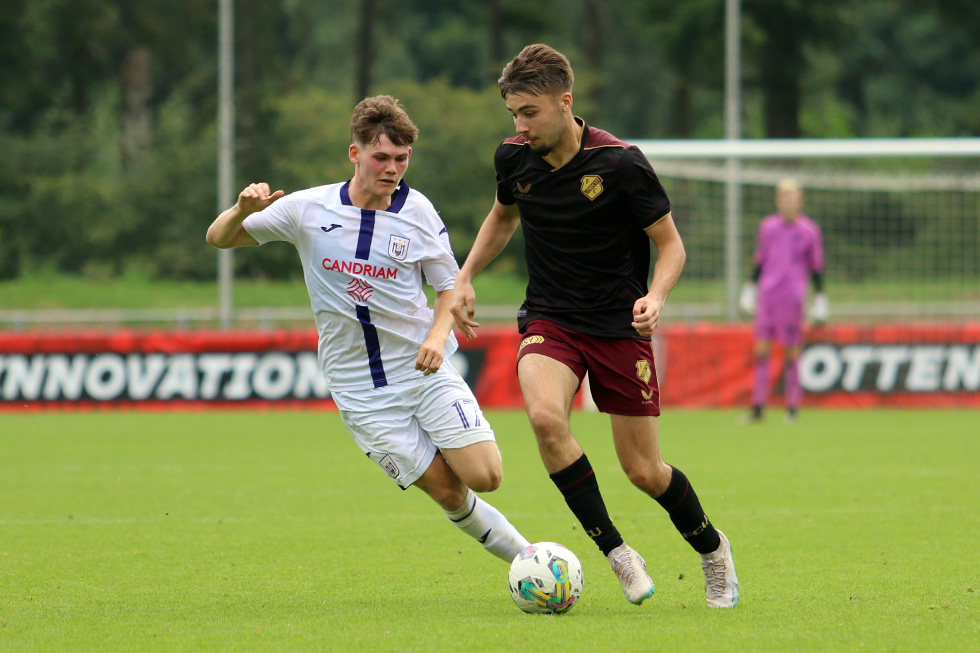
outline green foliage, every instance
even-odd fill
[[[0,279],[48,269],[108,279],[134,268],[161,278],[204,279],[214,276],[213,255],[202,236],[216,210],[216,13],[214,5],[193,0],[145,0],[139,3],[115,3],[105,0],[9,0],[0,14],[0,53],[10,74],[0,88],[0,173]],[[714,0],[679,3],[632,0],[616,3],[500,0],[455,2],[377,0],[371,92],[400,96],[422,131],[407,179],[441,210],[462,260],[493,198],[492,152],[498,140],[512,132],[493,83],[506,61],[528,42],[548,42],[568,54],[576,70],[576,113],[623,138],[720,137],[723,131],[724,2]],[[976,135],[979,131],[980,41],[975,28],[979,5],[958,0],[921,3],[908,0],[743,3],[744,134],[758,138],[786,128],[811,137]],[[236,2],[236,187],[261,178],[289,190],[335,181],[351,174],[344,154],[353,95],[359,1],[323,2]],[[236,255],[237,271],[254,278],[296,278],[293,256],[285,248],[269,247]],[[499,268],[520,273],[523,263],[519,238],[500,257]]]

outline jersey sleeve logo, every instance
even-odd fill
[[[520,182],[516,182],[517,193],[516,194],[518,197],[529,198],[531,197],[530,192],[531,186],[531,182],[523,186]]]
[[[581,178],[581,183],[580,190],[590,201],[594,200],[602,193],[604,189],[602,185],[602,178],[597,175],[586,175]]]
[[[405,260],[408,252],[408,248],[410,243],[410,239],[401,236],[391,235],[389,240],[388,253],[389,257],[395,260],[400,261]]]
[[[647,360],[637,360],[635,364],[636,370],[636,376],[644,383],[649,383],[652,375],[651,366]]]

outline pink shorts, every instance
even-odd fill
[[[798,308],[782,306],[766,307],[760,305],[754,322],[754,334],[756,339],[767,340],[773,340],[785,346],[794,346],[801,345],[803,341],[803,316],[802,307]]]
[[[534,320],[527,325],[518,350],[517,361],[529,353],[541,354],[565,364],[575,373],[580,383],[588,371],[591,394],[598,409],[604,413],[632,416],[660,416],[660,393],[651,342],[639,339],[598,337],[566,329],[544,320]]]
[[[755,340],[774,340],[785,347],[793,347],[803,344],[803,300],[797,297],[775,296],[759,296],[759,303],[755,318]]]

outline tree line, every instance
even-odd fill
[[[513,129],[494,82],[504,64],[527,43],[547,42],[568,55],[576,71],[576,113],[623,138],[715,138],[723,136],[724,0],[622,0],[604,3],[597,0],[463,0],[451,3],[434,0],[235,0],[236,186],[261,179],[288,191],[348,178],[348,120],[354,104],[367,94],[386,93],[399,97],[421,130],[407,179],[431,198],[447,223],[459,258],[463,258],[494,197],[493,149]],[[217,1],[8,0],[0,17],[0,47],[5,73],[0,90],[0,165],[5,183],[0,191],[0,278],[9,279],[43,270],[107,277],[130,273],[162,278],[213,279],[216,264],[202,234],[217,210]],[[822,0],[742,0],[744,135],[749,138],[959,136],[980,134],[980,4],[969,0]],[[267,247],[236,255],[238,272],[258,277],[298,275],[290,248]],[[517,241],[499,265],[521,267]]]

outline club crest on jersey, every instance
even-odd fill
[[[581,183],[580,190],[590,201],[595,199],[602,193],[604,189],[602,185],[602,178],[597,175],[586,175],[581,178]]]
[[[381,467],[391,478],[396,479],[399,474],[399,469],[389,454],[385,454],[378,462]]]
[[[395,260],[402,261],[406,258],[410,241],[410,239],[401,236],[391,235],[389,240],[388,255]]]
[[[637,377],[644,383],[649,383],[652,375],[651,367],[648,361],[644,360],[638,360],[635,364]]]

